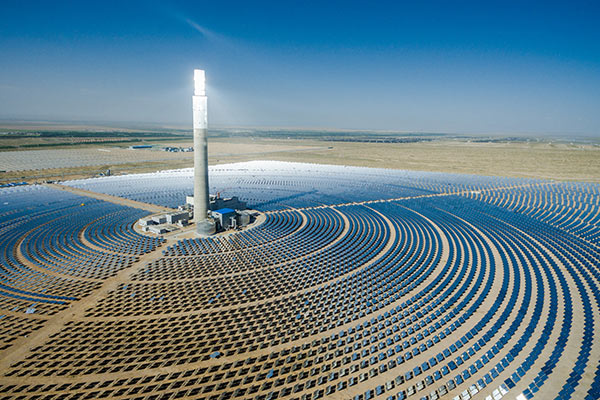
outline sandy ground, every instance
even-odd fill
[[[12,172],[17,171],[42,170],[52,168],[70,168],[84,166],[111,164],[122,164],[147,161],[165,161],[187,159],[191,160],[194,154],[190,152],[169,152],[158,149],[133,149],[117,147],[95,146],[95,147],[60,149],[28,150],[20,151],[0,152],[0,171]],[[317,146],[310,146],[260,143],[256,144],[214,142],[211,147],[211,156],[216,157],[224,157],[240,155],[248,155],[307,150],[313,149],[318,150]],[[192,143],[168,143],[161,146],[169,146],[186,147]]]
[[[333,164],[401,169],[518,177],[600,182],[600,147],[589,145],[580,145],[537,143],[476,143],[461,141],[437,141],[433,142],[409,143],[348,143],[332,142],[326,143],[334,148],[328,151],[286,154],[284,158],[270,158],[286,161],[298,161]]]
[[[229,138],[209,140],[209,163],[213,165],[231,162],[255,160],[276,160],[401,169],[518,177],[600,182],[600,147],[592,145],[540,142],[482,143],[454,140],[413,143],[375,143],[329,142],[312,140]],[[193,166],[192,153],[167,153],[160,151],[121,149],[117,147],[95,146],[88,145],[83,149],[72,148],[67,149],[9,152],[0,152],[0,183],[25,180],[31,182],[44,180],[71,179],[93,176],[110,168],[113,174],[144,172]],[[175,141],[171,143],[160,141],[160,146],[188,147],[192,142]],[[59,154],[72,164],[60,167],[50,161]],[[14,161],[17,153],[21,157],[16,161],[7,162],[8,157]],[[90,161],[90,153],[98,157]],[[17,171],[25,167],[29,169]]]

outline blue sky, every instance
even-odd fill
[[[0,118],[9,118],[191,125],[192,69],[207,70],[210,125],[234,125],[384,129],[409,131],[484,133],[536,133],[600,135],[600,5],[596,2],[424,1],[420,2],[254,1],[227,2],[211,1],[3,1],[0,10]]]

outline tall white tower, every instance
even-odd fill
[[[205,88],[205,74],[204,70],[195,69],[194,75],[193,116],[194,154],[194,219],[196,223],[196,230],[198,234],[203,236],[213,234],[215,230],[214,222],[208,218],[209,201],[208,160],[207,149],[207,98]]]

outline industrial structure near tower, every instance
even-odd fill
[[[250,210],[246,210],[246,203],[239,200],[237,196],[227,197],[222,197],[218,191],[214,196],[209,194],[208,152],[207,137],[207,101],[204,70],[195,69],[194,74],[194,93],[192,97],[193,120],[194,156],[193,195],[186,196],[186,204],[178,206],[178,211],[157,214],[138,220],[141,230],[159,235],[177,230],[188,225],[193,213],[194,230],[199,237],[208,236],[225,230],[241,228],[248,225],[255,220],[258,213]]]

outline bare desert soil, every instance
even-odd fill
[[[232,162],[255,160],[275,160],[415,170],[548,179],[600,182],[600,147],[592,144],[576,144],[545,142],[521,142],[479,143],[461,139],[411,143],[380,143],[332,142],[313,140],[251,138],[220,138],[209,140],[209,163],[213,165]],[[70,179],[93,176],[110,168],[113,174],[144,172],[193,166],[192,153],[168,153],[150,150],[127,150],[116,145],[88,145],[80,147],[76,146],[65,149],[56,149],[19,151],[21,157],[15,162],[15,152],[0,152],[0,164],[4,165],[0,174],[0,183],[19,181],[39,182],[43,180]],[[155,145],[184,147],[192,145],[191,141],[176,140],[171,143],[163,140]],[[60,155],[62,162],[53,164],[53,159]],[[94,160],[93,154],[102,155]],[[64,158],[70,160],[66,164]]]
[[[517,177],[600,182],[600,147],[591,145],[521,142],[497,143],[477,143],[453,140],[415,143],[345,143],[335,142],[327,143],[334,148],[326,151],[287,154],[280,158],[271,157],[270,159],[386,168],[445,172]]]

